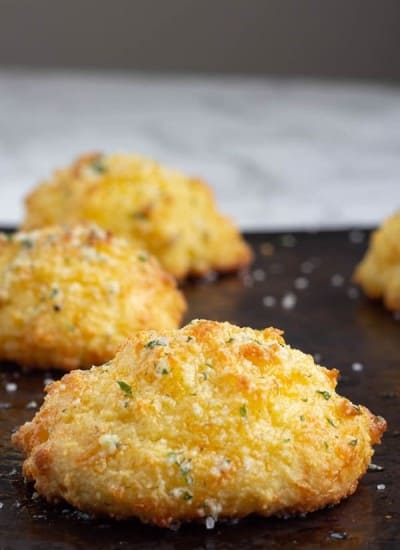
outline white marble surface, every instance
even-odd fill
[[[237,219],[243,229],[285,229],[374,225],[400,205],[400,87],[361,85],[311,81],[237,78],[153,76],[111,73],[30,72],[0,70],[0,224],[17,224],[22,218],[22,198],[31,187],[54,168],[69,162],[76,154],[92,150],[140,152],[207,179],[215,189],[221,208]]]

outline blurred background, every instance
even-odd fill
[[[0,224],[17,224],[22,218],[21,200],[28,190],[56,167],[70,162],[77,154],[93,150],[138,152],[202,177],[214,187],[222,209],[236,218],[243,229],[283,229],[372,226],[400,205],[400,3],[396,0],[202,0],[68,0],[0,0]]]

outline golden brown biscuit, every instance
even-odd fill
[[[153,328],[174,328],[178,326],[185,308],[184,301],[171,276],[163,271],[156,260],[140,250],[135,249],[123,239],[114,238],[95,225],[70,227],[56,227],[8,236],[0,233],[0,359],[15,361],[27,367],[64,369],[83,368],[102,363],[114,356],[119,345],[135,330]]]
[[[356,269],[354,275],[354,281],[360,285],[368,296],[373,299],[382,298],[386,307],[391,310],[400,310],[400,212],[398,212],[383,223],[382,227],[372,233],[367,253]]]
[[[91,154],[77,159],[70,167],[56,172],[50,180],[38,186],[26,200],[27,209],[24,229],[32,229],[54,224],[87,220],[95,222],[105,229],[128,239],[136,245],[152,252],[170,273],[181,279],[189,275],[202,275],[212,270],[224,272],[234,270],[248,265],[252,258],[250,248],[241,237],[233,223],[218,212],[211,190],[200,180],[187,177],[181,173],[167,168],[151,160],[138,156],[117,154],[109,155]]]
[[[211,321],[195,321],[180,330],[159,332],[145,331],[136,333],[109,364],[86,371],[74,371],[51,385],[41,410],[13,436],[14,443],[27,455],[23,469],[24,475],[35,482],[35,489],[50,501],[64,499],[81,510],[121,518],[136,516],[143,521],[166,527],[177,521],[203,519],[209,527],[219,517],[241,517],[254,513],[266,516],[309,512],[340,501],[355,491],[359,479],[365,472],[386,425],[382,418],[373,416],[365,407],[356,405],[334,392],[338,372],[315,365],[312,357],[286,345],[279,330],[272,328],[259,331]]]

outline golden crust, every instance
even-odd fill
[[[118,239],[92,225],[69,227],[57,227],[6,236],[0,233],[0,359],[15,361],[27,367],[65,369],[84,368],[103,363],[114,356],[120,344],[135,330],[153,328],[163,329],[174,328],[179,325],[185,307],[183,298],[171,276],[163,271],[156,260],[140,250],[135,249],[123,239]]]
[[[23,228],[30,229],[61,223],[70,223],[84,220],[92,221],[104,228],[128,239],[136,245],[153,253],[170,273],[181,279],[190,275],[202,275],[213,270],[221,272],[235,270],[248,265],[252,258],[251,250],[241,237],[233,223],[218,212],[212,192],[202,181],[187,177],[180,173],[166,168],[151,160],[139,156],[116,154],[107,156],[95,153],[79,157],[70,167],[56,172],[50,180],[39,185],[26,200],[26,217]]]
[[[357,267],[354,274],[354,281],[362,287],[367,296],[373,299],[377,299],[382,298],[386,307],[391,310],[400,310],[400,211],[398,213],[388,218],[379,229],[373,232],[366,255]]]
[[[337,373],[314,364],[312,357],[286,345],[279,330],[271,328],[259,331],[211,321],[195,321],[180,330],[159,332],[145,331],[136,333],[109,364],[86,371],[74,371],[49,387],[45,403],[32,421],[23,425],[12,440],[25,454],[24,475],[35,482],[35,489],[50,501],[64,499],[81,510],[121,518],[138,517],[143,521],[166,527],[173,522],[213,517],[241,517],[254,513],[266,516],[309,512],[337,502],[355,491],[359,479],[365,472],[386,425],[382,418],[373,416],[365,407],[355,405],[335,392]]]

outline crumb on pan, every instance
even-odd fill
[[[261,331],[200,319],[179,330],[137,332],[108,364],[86,371],[74,371],[49,387],[45,403],[32,421],[24,424],[13,437],[13,442],[26,456],[23,469],[24,475],[35,483],[35,489],[49,501],[65,500],[83,511],[119,518],[139,517],[143,522],[169,527],[183,521],[199,520],[211,527],[220,518],[238,518],[254,513],[264,516],[302,514],[336,503],[354,492],[373,455],[373,445],[378,444],[386,426],[384,419],[338,395],[335,390],[338,372],[316,365],[312,357],[287,346],[280,331],[270,327]]]
[[[10,235],[0,234],[0,359],[14,361],[28,367],[69,369],[84,368],[103,363],[114,356],[119,346],[135,330],[150,328],[174,328],[179,325],[185,307],[184,300],[172,277],[164,271],[153,257],[139,249],[135,249],[123,239],[115,238],[92,224],[72,227],[56,227]]]

